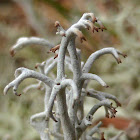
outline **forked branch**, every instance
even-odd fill
[[[13,87],[13,91],[15,95],[19,96],[22,94],[17,94],[17,89],[20,83],[24,80],[28,78],[34,78],[39,80],[43,82],[47,85],[51,87],[52,87],[54,83],[53,80],[52,80],[48,77],[43,74],[42,74],[38,72],[36,72],[32,70],[30,70],[26,68],[20,67],[22,68],[18,68],[15,72],[15,80],[14,80],[10,83],[4,88],[4,94],[7,94],[8,90],[12,87]]]

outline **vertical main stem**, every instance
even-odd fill
[[[67,109],[66,100],[65,89],[61,90],[57,96],[57,100],[59,113],[61,121],[61,123],[63,131],[64,136],[64,140],[76,140],[75,135],[75,130],[72,125],[69,118]]]
[[[66,101],[66,96],[65,89],[62,89],[58,94],[56,97],[58,105],[58,109],[60,118],[61,124],[63,130],[64,140],[76,140],[75,131],[75,129],[72,124],[69,117],[68,112]],[[57,81],[59,82],[63,81],[62,80],[65,76],[64,63],[66,51],[70,37],[69,39],[69,36],[65,37],[63,37],[61,43],[58,56],[57,71]]]
[[[71,37],[68,47],[68,51],[70,55],[72,67],[73,69],[73,78],[75,83],[76,83],[78,90],[79,95],[79,99],[77,104],[75,108],[71,107],[70,105],[69,110],[70,119],[73,121],[75,121],[75,123],[78,122],[83,119],[84,114],[83,103],[82,101],[81,104],[82,102],[82,106],[80,106],[80,102],[81,97],[80,96],[82,87],[81,83],[81,79],[80,79],[82,74],[81,65],[81,60],[78,60],[81,58],[78,58],[78,56],[75,45],[75,35],[72,39]],[[78,131],[77,132],[75,128],[75,130],[76,136],[78,140],[78,137],[77,136],[79,136]],[[74,95],[74,90],[73,93]],[[81,114],[76,114],[79,113]],[[80,117],[77,116],[79,115]],[[74,117],[75,115],[75,119]]]

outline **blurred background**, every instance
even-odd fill
[[[89,55],[97,50],[106,47],[114,47],[129,56],[126,59],[122,58],[122,64],[118,65],[111,55],[106,55],[97,60],[93,66],[91,72],[100,76],[111,88],[105,89],[95,82],[90,82],[89,87],[109,93],[110,93],[116,96],[122,104],[122,107],[118,109],[117,117],[113,119],[106,119],[104,116],[104,112],[101,108],[95,115],[94,120],[96,121],[103,120],[103,130],[105,133],[105,138],[112,137],[118,133],[123,131],[126,133],[119,139],[124,140],[140,140],[140,23],[140,0],[72,0],[0,0],[0,140],[39,140],[39,137],[35,130],[30,126],[29,121],[30,116],[44,110],[43,104],[44,92],[37,90],[31,90],[27,93],[19,97],[13,95],[12,90],[10,90],[8,95],[4,96],[3,93],[3,89],[8,83],[14,79],[14,72],[19,67],[26,67],[30,69],[34,69],[35,63],[44,61],[51,56],[47,52],[48,50],[42,47],[38,47],[30,46],[20,51],[12,58],[9,52],[10,48],[14,45],[19,37],[25,37],[35,36],[45,38],[52,42],[55,45],[60,43],[61,37],[55,34],[56,30],[53,23],[57,20],[60,21],[61,25],[66,29],[80,18],[84,12],[94,12],[96,16],[100,18],[100,19],[107,28],[107,30],[103,32],[95,33],[85,31],[84,33],[87,41],[81,44],[77,39],[77,48],[80,48],[82,52],[82,61],[85,62]],[[18,89],[20,93],[25,87],[31,83],[36,83],[36,80],[25,80]],[[97,102],[95,100],[87,98],[88,104],[85,104],[85,112]]]

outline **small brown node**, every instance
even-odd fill
[[[102,132],[101,135],[101,140],[105,140],[104,136],[104,132]]]
[[[122,63],[121,59],[119,57],[117,60],[118,64]]]
[[[56,21],[55,23],[55,27],[61,26],[60,25],[59,21]]]
[[[10,54],[13,58],[15,54],[15,53],[13,49],[10,50]]]

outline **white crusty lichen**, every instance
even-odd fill
[[[35,67],[39,72],[25,68],[18,68],[15,73],[15,79],[4,88],[4,94],[7,94],[8,91],[12,86],[14,94],[18,96],[23,95],[17,93],[17,89],[19,85],[24,79],[29,78],[33,78],[37,79],[38,83],[34,85],[31,85],[25,88],[24,91],[25,92],[32,88],[36,88],[40,89],[45,90],[44,105],[44,111],[40,113],[33,115],[30,119],[30,123],[37,131],[40,135],[41,140],[50,140],[53,136],[55,140],[79,140],[77,139],[86,140],[105,140],[104,135],[99,129],[102,123],[100,122],[92,128],[86,132],[86,130],[93,122],[93,118],[94,114],[100,107],[104,106],[106,115],[106,117],[115,117],[116,113],[116,107],[113,107],[111,100],[115,101],[117,107],[121,105],[117,98],[111,94],[98,91],[96,91],[93,89],[87,89],[88,81],[91,80],[96,80],[101,86],[106,87],[110,87],[97,75],[93,74],[89,72],[95,60],[101,56],[105,54],[112,54],[118,63],[121,63],[120,55],[126,58],[126,55],[120,52],[112,47],[105,48],[97,51],[91,54],[85,63],[81,61],[80,57],[81,53],[80,49],[76,49],[75,42],[76,37],[80,38],[81,43],[86,40],[82,32],[82,29],[92,30],[92,32],[102,30],[106,30],[105,26],[102,23],[93,13],[85,13],[78,22],[72,25],[69,29],[65,30],[63,28],[58,21],[55,22],[55,26],[57,29],[57,34],[60,34],[62,37],[61,43],[55,46],[45,39],[35,37],[27,38],[20,38],[17,42],[11,49],[11,54],[13,57],[15,53],[22,48],[28,45],[34,44],[44,46],[49,48],[51,52],[55,53],[55,57],[52,57],[45,61],[41,63],[37,63]],[[89,112],[85,116],[84,111],[84,98],[86,97],[96,98],[99,102],[92,107]],[[73,78],[68,80],[65,72],[65,68],[66,68],[73,73]],[[48,76],[54,67],[57,67],[57,75],[52,74],[51,77]],[[53,129],[49,125],[49,121],[53,121]],[[101,136],[97,139],[93,134],[97,133]],[[99,26],[97,28],[94,24],[96,21]],[[65,55],[68,49],[69,56]]]

